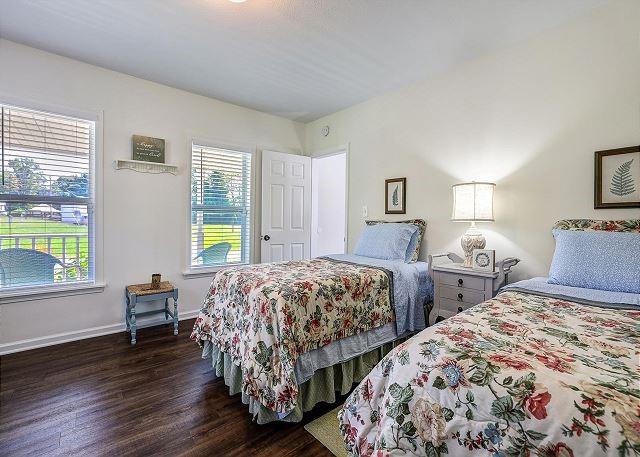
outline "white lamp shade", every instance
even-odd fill
[[[472,182],[470,183],[463,183],[452,186],[453,192],[453,211],[451,221],[467,222],[488,221],[494,221],[493,208],[493,197],[495,184],[489,183]]]

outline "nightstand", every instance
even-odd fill
[[[165,281],[159,284],[158,288],[154,289],[150,283],[144,284],[129,285],[125,287],[126,311],[125,309],[126,330],[131,333],[131,345],[136,345],[137,323],[137,317],[163,313],[166,321],[170,316],[173,320],[174,335],[178,335],[178,289],[169,282]],[[158,300],[164,300],[164,308],[152,310],[145,312],[136,314],[136,306],[138,303]],[[173,298],[173,312],[169,307],[169,298]]]
[[[491,272],[478,271],[462,266],[462,259],[454,254],[445,255],[455,263],[433,264],[433,259],[444,255],[429,256],[429,266],[434,285],[434,295],[433,308],[429,315],[429,325],[452,316],[473,306],[494,297],[499,289],[506,284],[512,267],[518,263],[519,259],[509,258],[495,264],[499,271]]]

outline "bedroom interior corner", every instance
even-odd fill
[[[637,33],[623,26],[630,17],[639,17],[640,11],[636,2],[614,2],[521,44],[468,62],[438,76],[380,96],[309,123],[306,127],[306,150],[320,150],[349,141],[352,162],[359,165],[350,167],[349,244],[353,247],[363,221],[361,207],[367,204],[371,218],[384,216],[383,179],[394,176],[407,176],[409,191],[407,216],[424,217],[430,222],[429,235],[422,255],[431,252],[459,251],[459,237],[465,229],[450,221],[450,185],[460,182],[483,181],[496,183],[494,224],[479,224],[491,246],[505,255],[519,256],[524,261],[513,278],[541,276],[547,273],[555,245],[547,229],[557,220],[568,217],[621,218],[638,217],[637,208],[596,210],[593,206],[593,152],[597,150],[638,144],[639,59],[629,57],[639,55]],[[332,127],[328,137],[321,134],[324,125]]]

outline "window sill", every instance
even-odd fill
[[[107,284],[103,283],[98,283],[92,282],[90,283],[83,283],[54,286],[42,286],[18,288],[11,290],[0,292],[0,304],[11,303],[26,301],[55,298],[75,295],[95,293],[102,293]]]
[[[208,276],[210,277],[217,272],[223,269],[231,267],[236,267],[250,265],[247,263],[240,264],[232,264],[219,266],[207,267],[195,267],[185,271],[182,273],[185,279],[192,279],[204,277]]]

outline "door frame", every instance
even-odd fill
[[[313,159],[324,158],[335,155],[341,154],[345,153],[345,224],[344,228],[345,232],[344,243],[344,249],[345,253],[348,253],[349,226],[349,181],[350,163],[350,143],[346,143],[341,145],[311,153],[310,157],[312,160],[312,171],[313,169]],[[312,173],[312,181],[311,185],[312,191],[312,200],[313,198],[313,170]],[[312,228],[313,226],[313,219],[312,221]]]

